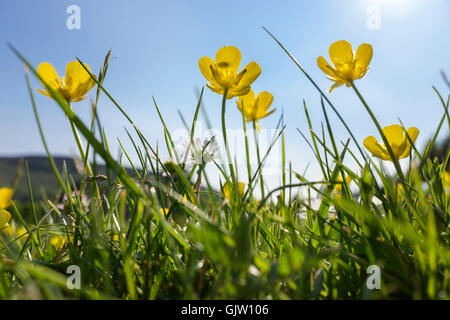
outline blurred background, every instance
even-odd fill
[[[287,56],[260,27],[265,26],[283,43],[325,92],[332,84],[315,64],[319,55],[328,58],[328,45],[342,38],[351,42],[355,51],[359,44],[366,42],[374,46],[374,55],[368,74],[356,83],[383,126],[403,122],[406,127],[415,126],[421,130],[417,143],[420,150],[434,131],[444,111],[432,87],[436,86],[445,97],[449,91],[440,74],[440,70],[450,71],[448,34],[450,30],[448,15],[450,4],[449,0],[356,0],[278,1],[254,0],[238,1],[176,0],[168,1],[70,0],[20,0],[0,2],[0,157],[38,156],[45,154],[34,118],[21,63],[5,43],[10,42],[35,66],[44,61],[52,63],[62,77],[65,65],[78,57],[98,73],[108,49],[112,49],[109,71],[104,86],[125,110],[153,145],[158,144],[164,158],[164,140],[162,127],[152,100],[154,96],[172,133],[184,128],[178,110],[191,123],[200,90],[206,81],[198,69],[198,60],[203,56],[213,57],[220,47],[232,44],[242,51],[242,67],[251,61],[259,62],[263,72],[251,87],[257,92],[265,90],[274,94],[273,106],[278,112],[261,121],[261,128],[269,130],[276,128],[280,117],[284,112],[287,158],[295,171],[303,173],[310,179],[318,178],[319,170],[307,145],[296,129],[309,133],[303,109],[303,99],[309,110],[315,129],[320,133],[323,116],[318,93]],[[54,155],[71,157],[77,153],[69,124],[55,102],[37,92],[35,96],[49,147]],[[371,120],[351,88],[341,87],[328,95],[360,141],[369,135],[378,136]],[[99,105],[99,113],[113,152],[119,153],[118,137],[132,154],[133,149],[124,129],[131,127],[106,97],[102,96]],[[220,96],[206,88],[203,101],[213,127],[220,128]],[[272,151],[277,154],[265,172],[267,181],[274,187],[280,183],[280,146]],[[230,129],[242,127],[242,118],[233,100],[228,100],[227,122]],[[87,122],[90,117],[90,101],[95,95],[94,90],[89,93],[89,99],[73,104],[74,110]],[[336,139],[346,141],[349,135],[330,110],[330,118]],[[74,5],[80,8],[80,28],[71,29],[66,25],[73,13],[68,8]],[[33,78],[33,87],[42,86]],[[441,141],[449,136],[444,129]],[[243,154],[235,149],[236,158]],[[239,173],[245,178],[244,166]],[[217,170],[211,167],[211,174]]]

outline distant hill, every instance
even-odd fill
[[[33,156],[26,156],[22,157],[0,157],[0,187],[11,187],[18,176],[20,178],[14,194],[14,200],[19,201],[28,201],[29,199],[25,166],[25,162],[28,163],[31,184],[35,200],[40,200],[44,198],[44,194],[50,199],[54,199],[58,194],[60,189],[47,157]],[[66,164],[68,174],[73,177],[76,183],[80,182],[81,177],[77,169],[76,163],[72,158],[66,157],[55,157],[54,160],[61,174],[63,171],[63,164]],[[104,173],[106,168],[102,165],[97,165],[97,173]]]

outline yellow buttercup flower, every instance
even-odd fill
[[[5,209],[11,205],[11,201],[13,194],[13,190],[10,188],[0,188],[0,209]]]
[[[56,249],[57,250],[58,250],[64,247],[65,244],[67,239],[65,236],[61,236],[57,235],[58,236],[53,236],[50,240],[50,245]]]
[[[257,79],[261,72],[260,66],[255,62],[250,62],[243,70],[238,73],[238,71],[241,61],[241,53],[239,49],[233,46],[227,46],[219,49],[216,54],[214,62],[210,57],[203,56],[199,61],[199,68],[204,77],[208,80],[207,87],[213,91],[220,94],[224,94],[225,89],[228,89],[227,99],[237,96],[246,95],[250,90],[251,84]]]
[[[341,193],[342,192],[343,184],[342,185],[343,181],[342,175],[339,175],[337,180],[341,183],[335,185],[333,189],[333,191],[337,193]],[[352,180],[351,176],[347,175],[345,180],[346,180],[347,185],[351,185],[349,184],[353,181]]]
[[[446,171],[445,170],[444,177],[444,186],[446,190],[447,195],[450,196],[450,172]]]
[[[401,183],[397,183],[397,198],[399,201],[403,201],[404,199],[404,195],[403,197],[404,191],[403,184]]]
[[[7,211],[3,209],[0,209],[0,228],[1,228],[8,225],[8,224],[11,219],[11,214]]]
[[[169,213],[169,209],[167,208],[160,208],[160,211],[161,215],[165,216],[166,215]]]
[[[411,144],[409,141],[404,129],[399,125],[395,124],[383,128],[383,132],[387,139],[395,157],[399,159],[405,158],[409,156],[411,151]],[[369,135],[363,142],[364,146],[371,152],[373,156],[377,157],[383,160],[392,160],[388,151],[385,145],[379,143],[375,137]],[[417,138],[419,134],[419,130],[415,127],[411,127],[406,131],[412,142],[414,143]]]
[[[344,84],[350,87],[350,82],[364,77],[369,68],[368,67],[373,55],[373,49],[371,45],[366,43],[359,45],[355,55],[350,43],[344,40],[340,40],[332,44],[329,49],[329,56],[335,68],[331,67],[324,57],[320,56],[317,60],[317,63],[320,69],[327,75],[329,79],[335,82],[329,90],[330,93],[336,88]]]
[[[20,239],[20,241],[24,241],[23,242],[27,239],[27,230],[22,226],[18,228],[17,229],[15,235],[16,237]]]
[[[14,226],[11,224],[9,223],[8,222],[2,230],[2,232],[6,235],[10,237],[14,235],[15,231],[14,233]]]
[[[232,186],[230,183],[226,182],[223,187],[223,193],[226,199],[230,200],[231,202],[231,196]],[[240,195],[244,195],[245,187],[245,183],[241,182],[238,182],[238,191]]]
[[[3,209],[5,209],[11,205],[11,199],[13,194],[13,190],[9,188],[0,188],[0,228],[4,227],[8,228],[8,224],[11,219],[11,214],[7,211]]]
[[[79,61],[72,61],[67,64],[65,77],[59,77],[57,72],[53,66],[49,62],[44,62],[39,65],[37,69],[38,73],[49,86],[64,97],[69,102],[75,102],[83,100],[86,96],[86,95],[96,84],[89,74],[83,67]],[[39,92],[51,98],[53,97],[45,90],[38,89]],[[89,66],[85,64],[86,68],[90,71]]]
[[[260,92],[256,98],[255,93],[252,89],[250,92],[246,95],[238,97],[240,98],[236,101],[238,109],[242,112],[245,111],[244,115],[246,122],[255,121],[256,127],[258,132],[260,132],[260,128],[258,120],[268,116],[277,110],[275,109],[268,111],[272,103],[273,99],[273,95],[266,91]]]

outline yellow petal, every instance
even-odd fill
[[[160,212],[162,216],[163,214],[163,216],[168,214],[169,210],[168,208],[160,208]]]
[[[342,40],[334,43],[330,46],[329,51],[329,55],[332,62],[335,66],[339,65],[340,64],[349,64],[353,62],[353,52],[351,44],[348,41]]]
[[[244,115],[247,122],[251,120],[250,116],[255,105],[256,98],[253,90],[251,90],[245,95],[239,96],[238,100],[236,101],[238,109],[242,112],[245,110],[245,114]]]
[[[94,87],[96,83],[95,82],[91,77],[90,79],[83,83],[81,83],[70,91],[70,100],[73,102],[77,102],[82,100],[86,98],[86,94]]]
[[[227,46],[219,49],[216,54],[215,59],[215,63],[221,73],[231,74],[236,75],[240,65],[241,61],[241,53],[239,49],[233,46]]]
[[[232,187],[230,183],[226,182],[223,187],[223,192],[226,199],[231,200],[231,193]]]
[[[255,108],[253,115],[257,118],[254,119],[257,120],[267,116],[268,114],[267,112],[271,105],[273,101],[273,95],[266,91],[264,91],[259,93],[256,99]]]
[[[46,83],[48,85],[54,90],[58,90],[57,89],[62,87],[62,84],[56,70],[55,69],[51,64],[47,62],[44,62],[38,65],[37,72],[39,75]]]
[[[53,99],[53,98],[48,92],[41,89],[37,88],[37,91],[40,93]]]
[[[450,173],[446,171],[445,170],[444,176],[444,180],[446,185],[450,186]]]
[[[214,81],[211,69],[211,65],[215,64],[214,63],[213,60],[209,57],[203,56],[199,61],[199,68],[204,77],[210,82],[214,82]]]
[[[27,234],[27,230],[23,227],[22,226],[20,227],[16,230],[16,236],[17,238],[21,238],[21,240],[25,240],[26,238],[27,237],[23,237]]]
[[[74,102],[82,100],[87,93],[95,86],[95,82],[88,73],[83,67],[79,61],[72,61],[67,64],[66,69],[65,80],[64,85],[66,89],[69,93],[69,99]],[[91,71],[88,65],[83,64],[90,73]]]
[[[372,154],[374,156],[379,158],[383,160],[390,160],[390,158],[389,154],[387,154],[385,149],[384,146],[380,145],[376,138],[372,136],[368,136],[368,137],[364,139],[363,144]]]
[[[63,236],[53,236],[50,240],[50,245],[54,247],[57,251],[58,250],[64,247],[65,244],[67,239]]]
[[[10,206],[11,205],[11,201],[13,194],[14,191],[10,188],[0,188],[0,209],[4,209]]]
[[[410,127],[407,131],[407,133],[412,142],[415,143],[416,140],[419,134],[419,130],[415,127]],[[412,146],[406,136],[407,142],[407,146],[405,150],[401,156],[401,158],[405,158],[409,156]]]
[[[83,67],[79,61],[72,61],[67,64],[66,68],[65,81],[65,85],[67,88],[76,87],[81,84],[86,82],[91,79],[90,75],[89,74]],[[90,73],[90,69],[88,65],[84,64],[86,68]]]
[[[251,89],[251,87],[249,86],[241,86],[239,87],[230,89],[228,94],[227,99],[229,99],[233,97],[237,97],[245,95],[249,93]]]
[[[11,217],[11,216],[9,212],[3,209],[0,209],[0,228],[1,228],[7,224],[10,221]]]
[[[334,69],[331,66],[326,60],[324,57],[320,56],[317,60],[317,63],[319,67],[324,73],[330,77],[335,79],[336,78],[336,74]]]
[[[232,184],[227,182],[226,182],[223,187],[223,192],[226,199],[231,200]],[[238,182],[238,191],[240,195],[244,195],[245,187],[245,183],[241,182]]]
[[[1,230],[5,233],[4,234],[10,237],[14,235],[14,227],[10,224],[6,224],[4,228]]]
[[[220,86],[215,83],[214,84],[208,83],[205,85],[214,92],[222,95],[224,94],[224,88]],[[227,97],[227,99],[230,94],[231,93],[229,93]],[[230,96],[229,98],[231,98]]]
[[[246,184],[242,182],[238,182],[238,192],[242,195],[244,195],[245,185]]]
[[[257,62],[252,61],[240,72],[245,72],[240,80],[236,85],[236,86],[235,90],[239,90],[236,88],[241,87],[250,86],[258,77],[261,73],[261,69]]]
[[[343,85],[344,84],[346,83],[342,81],[336,81],[328,91],[330,93],[332,93],[334,90],[335,89]]]
[[[405,150],[407,146],[407,141],[404,130],[400,125],[396,124],[388,126],[387,126],[382,129],[383,132],[386,137],[393,152],[396,157],[400,157],[403,153]]]
[[[371,45],[366,43],[364,43],[359,46],[355,55],[355,71],[359,78],[363,77],[367,71],[371,60],[373,55],[373,49]]]

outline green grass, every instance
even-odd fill
[[[449,194],[445,179],[445,171],[450,155],[448,149],[440,160],[429,157],[440,132],[450,130],[449,97],[444,98],[437,92],[436,104],[442,106],[442,118],[424,151],[414,148],[405,171],[395,161],[396,173],[389,173],[384,164],[367,155],[336,107],[289,52],[278,42],[322,96],[322,104],[314,107],[323,109],[323,128],[313,128],[306,101],[303,106],[309,127],[301,130],[323,174],[315,181],[309,181],[286,164],[283,125],[271,143],[282,142],[283,185],[273,190],[264,189],[262,198],[258,186],[266,186],[261,169],[271,149],[261,150],[256,171],[251,165],[248,149],[246,172],[240,174],[247,178],[246,190],[240,194],[237,185],[237,168],[204,163],[189,167],[160,159],[158,148],[150,144],[133,121],[102,84],[108,68],[108,55],[97,79],[97,100],[104,93],[123,114],[133,149],[123,150],[123,156],[115,160],[108,148],[107,128],[103,128],[93,105],[92,121],[87,124],[81,121],[68,103],[48,87],[57,104],[65,113],[77,141],[87,176],[97,176],[96,168],[87,161],[93,154],[104,161],[106,180],[81,179],[78,186],[64,167],[59,169],[45,144],[45,137],[27,72],[26,77],[32,106],[54,175],[60,189],[68,194],[77,189],[91,201],[87,204],[80,195],[69,198],[62,210],[52,201],[33,201],[33,222],[25,223],[24,213],[14,205],[9,208],[17,228],[21,223],[28,230],[21,238],[0,233],[0,298],[85,299],[117,298],[122,299],[450,299]],[[231,190],[230,198],[226,199],[221,191],[210,187],[205,165],[215,166]],[[79,265],[81,272],[81,290],[69,290],[66,285],[68,265]],[[378,265],[381,270],[381,290],[369,290],[366,285],[369,265]],[[331,109],[348,130],[349,140],[337,141],[328,113]],[[164,112],[154,100],[165,134],[165,148],[174,158],[179,157],[164,119]],[[192,119],[185,122],[193,137],[203,98],[202,90]],[[352,86],[376,126],[377,120],[357,88]],[[123,161],[138,158],[132,173],[124,168]],[[39,77],[34,68],[13,48],[32,75]],[[66,240],[63,247],[50,244],[56,235]],[[37,186],[30,183],[29,194],[31,200]],[[356,160],[357,168],[347,167],[346,163]],[[168,215],[162,215],[160,208],[168,208]],[[83,147],[79,134],[89,143]],[[351,178],[351,189],[347,181],[346,176]],[[319,205],[313,205],[315,194]],[[223,99],[222,110],[227,110]],[[35,206],[42,208],[38,213]]]

